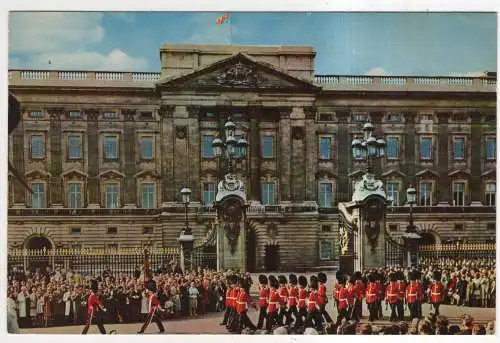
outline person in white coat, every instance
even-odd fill
[[[149,300],[146,293],[145,288],[142,292],[141,305],[141,320],[145,320],[148,314]]]
[[[16,307],[16,302],[15,298],[16,298],[15,294],[8,294],[7,302],[6,306],[7,310],[7,332],[10,334],[20,334],[20,332],[17,318]]]
[[[72,323],[74,317],[75,311],[75,302],[76,294],[74,290],[74,286],[70,285],[69,289],[63,294],[63,302],[65,302],[65,316],[67,324]]]
[[[26,287],[22,287],[20,292],[17,297],[18,310],[19,324],[20,328],[27,327],[27,323],[28,311],[27,304],[29,297],[29,296],[27,292]]]

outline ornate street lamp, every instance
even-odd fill
[[[412,254],[416,248],[416,244],[421,237],[417,232],[414,224],[413,223],[413,216],[412,209],[416,202],[416,190],[411,184],[406,193],[407,202],[410,207],[409,218],[409,224],[406,229],[405,233],[402,236],[405,242],[405,246],[407,250],[407,265],[410,269],[412,265]]]
[[[248,143],[245,138],[241,138],[237,141],[234,135],[235,133],[236,125],[229,119],[224,125],[225,142],[217,136],[212,143],[213,148],[215,157],[227,160],[228,164],[227,173],[233,173],[233,160],[244,158],[246,156]]]
[[[364,137],[362,139],[354,138],[351,145],[352,147],[352,153],[353,157],[357,160],[366,160],[368,163],[367,173],[372,175],[373,171],[373,160],[384,157],[386,148],[386,142],[382,139],[378,139],[372,136],[373,130],[374,130],[373,126],[370,122],[366,122],[363,126]]]
[[[180,266],[183,271],[185,270],[185,256],[187,255],[189,256],[191,251],[193,247],[194,237],[189,227],[188,220],[188,209],[190,201],[191,188],[183,187],[180,192],[182,197],[182,201],[184,205],[185,221],[185,226],[183,230],[182,230],[178,239],[180,243],[181,247]]]

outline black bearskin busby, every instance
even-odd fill
[[[99,288],[98,285],[98,284],[97,280],[94,279],[90,281],[90,288],[92,292],[97,293]]]
[[[266,275],[260,274],[258,280],[259,280],[259,284],[263,285],[267,285],[268,283],[268,279]]]
[[[367,280],[370,282],[375,282],[376,280],[375,275],[371,273],[367,275]]]
[[[271,275],[268,279],[269,279],[269,284],[272,288],[276,288],[275,289],[279,287],[278,281],[275,276]]]
[[[294,274],[290,274],[289,277],[289,282],[290,284],[295,286],[296,284],[297,286],[297,276]]]
[[[278,278],[279,284],[282,285],[286,284],[287,282],[287,280],[285,276],[281,275],[279,275]]]
[[[353,279],[356,280],[362,280],[362,275],[360,271],[358,271],[353,274]]]
[[[336,276],[337,282],[339,279],[339,278],[343,276],[342,272],[339,270],[336,272]]]
[[[441,281],[441,277],[442,275],[440,271],[434,271],[433,273],[433,277],[434,281]]]
[[[307,278],[305,276],[301,275],[298,278],[298,284],[303,287],[307,287]]]
[[[327,278],[326,274],[322,273],[324,272],[319,272],[321,273],[318,273],[317,277],[319,282],[321,283],[325,283],[327,282]]]
[[[391,282],[395,282],[397,280],[396,275],[395,273],[390,273],[388,276],[389,281]]]
[[[145,285],[146,290],[150,292],[155,293],[157,290],[156,282],[154,280],[150,280],[146,282]]]
[[[405,278],[403,272],[401,271],[397,271],[396,273],[395,271],[395,276],[397,281],[404,281]]]
[[[412,270],[412,272],[411,270],[408,274],[408,277],[409,281],[415,281],[417,279],[416,274],[416,272]]]
[[[313,275],[310,277],[309,284],[310,288],[315,290],[318,289],[318,280],[317,276]]]
[[[346,277],[342,275],[339,275],[337,280],[340,285],[345,286],[346,282]]]

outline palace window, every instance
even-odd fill
[[[486,141],[486,159],[489,160],[496,160],[496,138],[487,138]]]
[[[150,235],[154,233],[153,227],[143,227],[142,233],[146,235]]]
[[[419,187],[419,201],[418,205],[421,206],[432,206],[432,188],[433,184],[430,182],[420,182]]]
[[[455,160],[463,160],[465,156],[465,138],[463,137],[454,137],[453,140],[453,155]]]
[[[351,117],[351,121],[356,122],[364,122],[366,120],[366,116],[365,114],[361,114],[357,113],[359,114],[352,114]]]
[[[392,199],[392,206],[398,206],[400,205],[399,198],[399,183],[397,182],[387,182],[387,197],[388,199]]]
[[[204,135],[202,138],[202,157],[207,158],[213,158],[214,156],[214,152],[212,144],[214,137],[210,135]]]
[[[81,227],[73,227],[70,229],[70,233],[73,234],[81,234],[82,230],[81,231]]]
[[[106,119],[116,119],[118,116],[116,112],[112,112],[110,111],[108,112],[104,112],[103,117]]]
[[[68,185],[68,207],[71,208],[81,208],[83,207],[82,194],[82,184],[80,183],[71,183],[69,184]]]
[[[45,199],[45,184],[41,183],[34,183],[30,185],[33,192],[31,196],[32,198],[32,208],[36,208],[37,209],[42,208],[46,208]]]
[[[118,183],[109,183],[105,185],[105,204],[106,208],[112,208],[110,209],[119,208],[119,187]]]
[[[81,112],[79,111],[70,111],[69,113],[69,117],[72,118],[80,118],[81,116]]]
[[[117,234],[117,227],[108,227],[107,230],[107,234]]]
[[[114,160],[114,159],[118,159],[118,137],[116,136],[106,136],[104,139],[104,155],[105,159]]]
[[[262,136],[262,157],[265,158],[274,158],[274,137],[272,136]]]
[[[488,206],[496,206],[496,183],[490,182],[485,184],[485,205]]]
[[[333,242],[330,240],[320,240],[319,243],[319,259],[322,260],[332,260],[333,258]]]
[[[401,114],[397,113],[393,113],[395,114],[388,114],[387,117],[387,121],[390,122],[400,122],[401,120]]]
[[[203,186],[203,204],[208,205],[209,205],[215,202],[216,190],[216,184],[214,183],[204,183]]]
[[[331,137],[324,137],[324,136],[319,138],[319,158],[323,160],[327,160],[331,159]]]
[[[432,159],[432,137],[421,137],[420,144],[420,158],[424,160],[428,160]]]
[[[32,135],[31,138],[31,158],[34,159],[41,159],[45,158],[45,136],[41,135]]]
[[[144,208],[155,208],[155,184],[153,183],[143,183],[141,186],[141,207]]]
[[[262,186],[262,204],[265,205],[274,205],[275,203],[275,184],[273,183],[263,183]]]
[[[332,208],[333,206],[333,187],[332,183],[328,182],[321,182],[320,184],[319,182],[318,199],[318,204],[320,208]]]
[[[387,158],[390,159],[398,159],[399,141],[397,137],[387,137]]]
[[[71,135],[73,136],[68,136],[68,158],[71,159],[81,159],[82,157],[82,138],[81,136],[77,136]]]
[[[42,111],[31,111],[29,115],[29,117],[36,118],[44,116],[42,115]]]
[[[154,152],[153,151],[153,137],[151,136],[141,136],[140,139],[140,143],[141,159],[146,160],[152,160]]]
[[[453,186],[453,206],[465,206],[465,183],[463,182],[454,182],[452,188]]]

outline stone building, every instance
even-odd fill
[[[405,201],[406,188],[412,183],[417,190],[418,204],[413,208],[415,223],[427,244],[449,240],[484,241],[495,237],[496,155],[496,74],[479,77],[432,77],[315,75],[315,51],[309,47],[284,46],[279,47],[165,45],[160,48],[161,73],[9,70],[9,90],[21,100],[23,121],[9,139],[9,158],[32,186],[33,195],[9,177],[8,244],[10,248],[178,246],[177,238],[184,227],[184,209],[179,191],[184,185],[192,189],[188,218],[198,245],[203,242],[214,221],[215,213],[210,204],[215,198],[216,184],[222,174],[210,144],[229,116],[237,125],[237,135],[249,141],[248,156],[236,163],[235,168],[247,187],[249,206],[247,213],[247,262],[249,269],[327,266],[334,265],[338,259],[338,202],[350,200],[353,182],[363,174],[365,165],[351,157],[350,140],[360,135],[362,124],[368,120],[375,126],[375,135],[386,137],[388,157],[377,163],[375,170],[386,183],[387,194],[394,200],[388,211],[387,231],[397,239],[408,224],[408,208]]]

